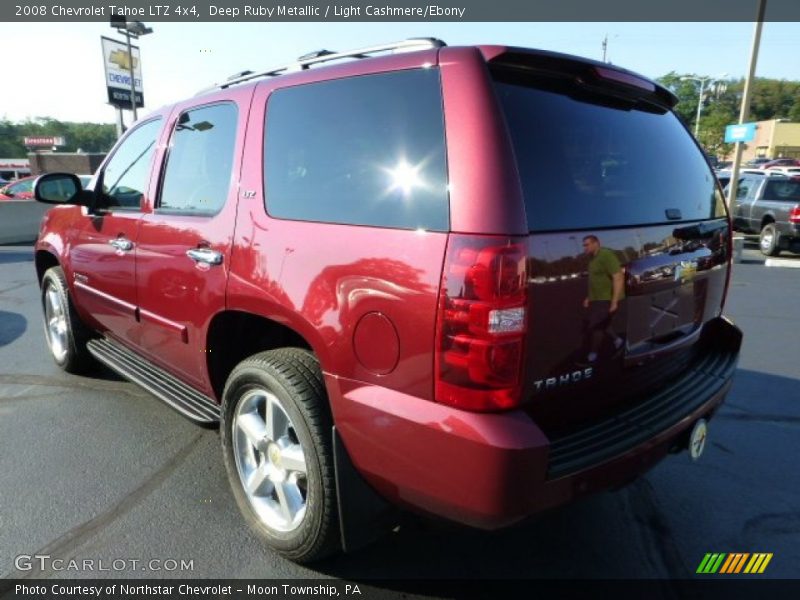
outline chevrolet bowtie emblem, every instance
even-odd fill
[[[122,50],[115,50],[110,53],[108,61],[112,64],[117,65],[120,69],[128,71],[131,69],[130,61],[128,53]],[[137,66],[139,60],[135,57],[132,57],[133,65],[134,70]]]

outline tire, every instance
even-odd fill
[[[92,332],[81,320],[70,297],[66,279],[61,267],[52,267],[45,272],[41,284],[41,295],[45,335],[47,343],[54,360],[59,367],[66,372],[75,374],[84,373],[96,366],[96,362],[87,349],[85,344],[92,336]]]
[[[332,423],[319,364],[313,355],[306,350],[286,348],[259,353],[244,360],[231,372],[223,392],[221,434],[224,461],[230,483],[239,508],[250,526],[269,546],[285,557],[299,563],[306,563],[321,559],[339,550],[340,542],[332,444]]]
[[[778,230],[774,223],[767,223],[761,230],[759,240],[759,247],[762,253],[767,256],[775,257],[779,255],[781,251],[779,243],[780,243],[780,238]]]

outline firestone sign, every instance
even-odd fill
[[[127,45],[119,41],[101,36],[106,82],[109,103],[120,108],[131,108],[130,90],[131,86],[131,58],[128,53]],[[136,94],[136,107],[144,107],[142,74],[139,47],[131,46],[134,80],[134,86]]]
[[[30,147],[46,147],[63,146],[65,145],[65,141],[64,137],[56,136],[37,136],[33,137],[24,137],[24,145]]]

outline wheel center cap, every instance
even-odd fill
[[[268,459],[273,466],[281,470],[281,452],[279,447],[275,444],[271,443],[267,450],[267,455]]]

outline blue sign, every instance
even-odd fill
[[[743,142],[747,142],[752,141],[755,137],[757,123],[746,123],[744,124],[740,124],[730,125],[726,127],[724,140],[726,143]]]

